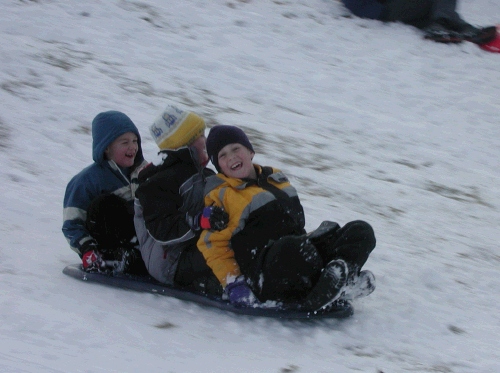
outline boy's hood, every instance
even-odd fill
[[[92,152],[93,160],[99,164],[105,161],[105,150],[116,138],[128,132],[134,133],[138,139],[138,149],[134,164],[136,165],[140,164],[144,160],[142,150],[140,133],[137,128],[130,118],[123,113],[116,111],[108,111],[99,114],[95,117],[92,123],[92,135],[93,139]]]

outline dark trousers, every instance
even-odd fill
[[[174,279],[175,284],[181,287],[188,288],[195,291],[210,295],[222,295],[222,288],[218,280],[211,269],[206,263],[205,259],[202,254],[195,245],[192,245],[183,250],[180,256]]]
[[[286,301],[300,301],[308,294],[319,278],[322,268],[329,262],[336,259],[343,259],[348,265],[351,276],[357,274],[365,263],[376,244],[375,235],[373,229],[368,223],[359,220],[350,222],[322,241],[314,244],[309,243],[306,236],[286,236],[277,241],[269,248],[262,265],[262,285],[257,295],[261,301],[271,300]]]
[[[315,245],[326,263],[336,259],[342,259],[348,264],[349,270],[352,274],[357,274],[366,262],[370,254],[375,247],[376,243],[375,235],[372,227],[366,222],[358,220],[348,223],[337,231],[332,237],[319,244]]]
[[[319,277],[323,266],[323,261],[317,250],[312,244],[308,243],[305,236],[286,236],[274,242],[267,250],[260,272],[254,281],[254,287],[257,288],[256,295],[261,301],[273,300],[280,301],[297,301],[304,298],[309,292]]]
[[[385,2],[381,17],[382,21],[398,21],[412,25],[421,28],[426,26],[433,21],[442,18],[454,23],[465,23],[456,11],[457,0],[387,0]]]
[[[99,251],[105,260],[120,261],[124,263],[124,272],[131,274],[142,275],[147,275],[147,271],[137,246],[136,234],[133,219],[133,211],[131,207],[131,203],[113,194],[103,194],[92,201],[87,211],[86,227],[90,234],[97,242]]]
[[[133,221],[133,212],[130,211],[129,203],[125,200],[113,194],[103,194],[92,201],[87,211],[86,227],[93,238],[97,241],[100,252],[105,255],[109,255],[111,259],[116,259],[111,257],[118,249],[131,245],[131,241],[135,236],[135,229]]]

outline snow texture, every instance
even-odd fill
[[[335,0],[105,0],[15,0],[0,2],[0,159],[1,201],[0,228],[0,372],[313,372],[399,372],[488,373],[500,371],[500,257],[498,245],[500,197],[500,55],[483,51],[474,44],[445,45],[424,40],[418,30],[407,26],[353,18]],[[78,259],[61,234],[63,194],[68,180],[91,161],[90,121],[102,110],[121,110],[131,117],[142,133],[145,158],[155,160],[157,149],[147,127],[168,103],[202,114],[210,126],[217,123],[237,125],[246,130],[257,152],[256,162],[281,168],[297,187],[306,212],[306,229],[311,230],[327,219],[342,225],[357,218],[368,221],[375,229],[378,244],[364,268],[374,271],[378,288],[368,297],[354,302],[355,314],[347,320],[292,322],[234,315],[179,300],[93,285],[66,277],[61,270]],[[458,11],[472,24],[493,25],[500,20],[499,0],[462,0]]]

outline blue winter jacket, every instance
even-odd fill
[[[381,19],[384,5],[382,3],[385,1],[377,0],[342,0],[343,3],[347,9],[348,9],[355,15],[362,18],[377,19]]]
[[[80,255],[84,254],[79,250],[83,244],[92,238],[85,226],[88,207],[93,200],[100,195],[112,193],[130,202],[132,209],[135,190],[137,186],[137,174],[147,162],[143,158],[140,135],[138,129],[128,116],[118,111],[107,111],[97,115],[92,122],[92,131],[93,143],[92,147],[94,163],[85,168],[71,179],[67,186],[63,204],[63,222],[62,231],[71,248]],[[134,164],[130,169],[123,169],[114,162],[106,159],[105,150],[115,139],[128,132],[134,133],[138,139],[138,149]]]

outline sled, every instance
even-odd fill
[[[487,51],[495,53],[500,53],[500,25],[497,25],[497,31],[496,38],[489,42],[484,44],[479,45],[480,48]]]
[[[347,318],[353,314],[353,308],[350,302],[346,301],[338,301],[324,310],[312,312],[294,309],[287,309],[277,306],[266,306],[265,304],[260,307],[238,307],[221,298],[213,297],[160,283],[149,276],[136,276],[127,274],[112,272],[85,272],[80,264],[67,265],[63,270],[64,274],[71,277],[88,282],[101,284],[117,288],[149,293],[171,297],[230,312],[243,315],[277,318],[282,319],[308,319],[331,318]]]

